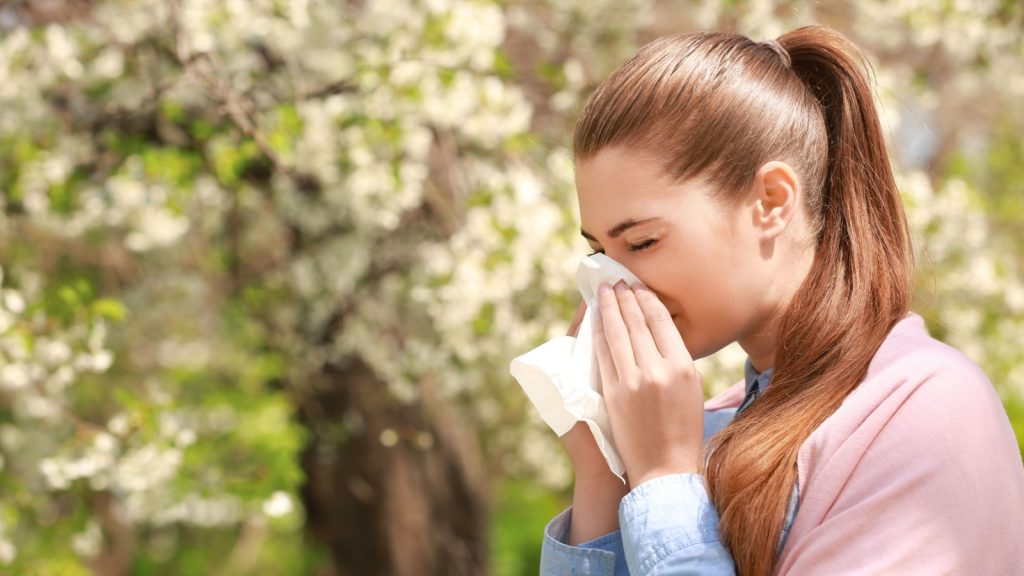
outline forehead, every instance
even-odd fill
[[[662,174],[660,165],[652,155],[643,153],[637,150],[620,146],[605,147],[589,159],[576,162],[575,167],[576,186],[582,203],[591,196],[600,196],[618,190],[620,195],[635,195],[654,196],[666,193],[671,184],[671,180]]]
[[[592,157],[575,163],[575,179],[582,226],[589,231],[606,228],[625,218],[641,219],[656,216],[671,217],[692,195],[683,192],[702,189],[706,186],[696,179],[677,184],[672,182],[669,176],[663,173],[661,166],[653,156],[628,148],[617,146],[604,148]]]

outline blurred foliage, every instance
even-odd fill
[[[536,574],[540,559],[540,548],[537,535],[542,533],[547,522],[571,503],[571,491],[554,492],[537,486],[534,482],[522,479],[507,479],[500,481],[494,501],[492,545],[492,567],[495,574],[523,576]]]
[[[0,572],[20,574],[331,574],[329,550],[308,535],[300,455],[314,436],[338,444],[361,432],[362,414],[351,414],[323,429],[300,420],[325,369],[356,356],[371,367],[395,403],[416,403],[429,382],[444,401],[460,410],[481,442],[492,492],[490,550],[495,575],[535,574],[543,525],[570,502],[572,473],[558,445],[506,371],[511,357],[563,332],[576,307],[574,265],[587,249],[579,234],[567,135],[589,92],[640,45],[660,35],[698,29],[737,31],[760,41],[810,21],[836,26],[865,48],[875,65],[880,101],[921,264],[917,306],[935,336],[963,350],[983,367],[1001,395],[1020,440],[1024,434],[1024,188],[1024,75],[1024,15],[1018,2],[805,1],[467,0],[328,2],[313,0],[107,0],[95,3],[22,1],[0,5],[0,487]],[[739,379],[744,353],[733,345],[698,363],[712,394]]]

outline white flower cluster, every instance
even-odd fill
[[[68,215],[65,209],[54,207],[49,192],[53,187],[62,185],[69,179],[75,159],[84,155],[75,151],[90,146],[80,139],[66,137],[56,150],[24,165],[22,183],[23,203],[36,225],[46,226],[51,232],[72,237],[79,237],[93,230],[124,230],[127,234],[125,243],[130,249],[140,252],[171,245],[181,238],[189,227],[189,220],[167,208],[168,193],[164,185],[148,183],[142,174],[141,161],[138,157],[128,158],[123,171],[107,179],[103,185],[86,187],[75,201],[81,206]]]
[[[1002,394],[1024,398],[1024,367],[1017,344],[1024,335],[1024,275],[1005,240],[993,234],[979,203],[978,193],[962,180],[953,178],[936,191],[924,173],[903,174],[900,183],[914,235],[922,298],[919,303],[932,309],[940,325],[942,339],[959,349],[981,365]]]
[[[59,483],[54,473],[57,465],[52,456],[66,436],[68,426],[66,410],[69,387],[85,375],[104,373],[112,365],[112,351],[108,348],[106,323],[99,317],[88,324],[73,324],[66,328],[57,328],[40,307],[42,278],[28,274],[19,276],[17,285],[13,285],[4,267],[0,267],[0,395],[10,418],[0,425],[0,474],[15,474],[30,479],[41,475]],[[105,457],[112,446],[110,434],[96,435],[95,451],[85,458],[70,463],[63,478],[89,476],[109,462]],[[4,509],[0,507],[0,565],[13,562],[18,553],[12,531],[4,526]]]
[[[53,490],[67,490],[75,480],[86,479],[93,489],[100,490],[106,489],[111,485],[110,476],[113,471],[116,457],[120,449],[120,441],[112,435],[106,432],[97,433],[91,443],[81,448],[77,456],[53,456],[42,459],[39,463],[39,470],[46,481],[48,487]]]
[[[336,302],[353,296],[359,281],[374,260],[388,256],[376,235],[397,230],[402,214],[422,203],[431,161],[429,156],[435,132],[452,145],[480,150],[480,155],[468,155],[446,175],[457,207],[479,188],[495,190],[495,206],[482,206],[459,216],[466,224],[455,233],[462,273],[478,277],[451,281],[487,299],[478,301],[446,294],[444,300],[453,302],[443,323],[419,333],[409,318],[396,313],[416,290],[428,319],[438,307],[433,290],[420,283],[411,287],[388,281],[373,289],[376,297],[358,299],[332,349],[301,354],[310,370],[338,355],[358,354],[369,361],[397,395],[412,400],[420,376],[444,369],[450,349],[471,359],[481,343],[478,335],[439,350],[434,342],[439,331],[455,325],[461,335],[466,332],[465,314],[473,316],[488,303],[502,303],[493,321],[511,327],[519,324],[505,295],[530,285],[529,262],[538,249],[526,246],[516,251],[496,234],[487,214],[501,214],[510,229],[522,214],[516,201],[505,199],[511,191],[533,187],[532,195],[538,196],[540,184],[528,168],[513,169],[514,177],[487,159],[508,139],[526,134],[532,110],[520,90],[493,75],[493,54],[505,37],[504,15],[496,6],[478,2],[435,2],[417,6],[378,1],[368,3],[346,29],[322,36],[312,33],[313,43],[325,42],[319,49],[307,44],[308,59],[301,64],[323,83],[331,79],[323,71],[338,72],[320,63],[318,54],[331,53],[329,41],[348,40],[341,59],[354,55],[359,66],[346,67],[360,90],[358,98],[342,94],[298,104],[305,126],[296,144],[295,162],[303,171],[318,175],[325,187],[323,203],[311,202],[283,181],[275,192],[288,219],[307,233],[318,234],[343,221],[353,228],[353,234],[328,237],[291,262],[289,284],[303,297],[305,312],[292,318],[306,334],[317,333],[336,310]],[[528,237],[538,245],[545,242],[560,215],[550,199],[537,198],[537,228]],[[494,250],[514,255],[516,268],[489,278],[480,276],[481,257]],[[452,253],[448,245],[425,243],[412,249],[425,254]],[[311,27],[337,22],[325,7]],[[443,377],[446,389],[465,389],[459,377]],[[408,333],[394,340],[381,335],[393,329]],[[473,287],[476,281],[487,281],[487,286]],[[352,123],[359,116],[373,120]],[[467,383],[481,378],[468,375]],[[304,85],[317,84],[306,77]]]
[[[205,405],[188,386],[246,386],[281,377],[298,387],[316,385],[325,365],[358,356],[377,373],[395,399],[413,404],[427,385],[464,410],[491,443],[486,450],[497,472],[530,474],[555,487],[572,479],[558,445],[507,374],[508,359],[565,331],[578,301],[573,272],[587,248],[579,237],[572,162],[564,143],[574,113],[595,83],[633,51],[640,35],[665,26],[663,9],[646,0],[585,0],[502,3],[473,0],[330,2],[314,0],[142,0],[99,3],[88,21],[12,31],[0,41],[0,151],[17,165],[11,190],[0,197],[0,233],[32,256],[0,271],[0,394],[13,419],[0,424],[0,473],[22,479],[42,502],[79,491],[109,491],[130,527],[231,526],[254,519],[289,517],[298,507],[287,486],[244,497],[222,489],[223,472],[211,465],[202,479],[186,477],[196,445],[241,427],[247,415],[223,405]],[[1011,348],[1024,334],[1024,292],[1020,274],[993,238],[968,184],[954,180],[937,188],[920,172],[903,172],[900,179],[919,252],[943,305],[935,310],[950,342],[973,356],[1000,382],[1024,382],[1018,351]],[[956,74],[949,83],[971,92],[1001,76],[999,94],[1009,99],[1024,94],[1016,68],[1024,59],[1013,26],[978,28],[998,10],[997,2],[928,4],[908,0],[857,7],[854,31],[882,51],[931,48],[939,36],[959,39],[944,46],[957,66],[987,58],[991,66]],[[83,304],[61,319],[47,298],[52,266],[47,243],[59,244],[75,264],[94,272],[130,312],[127,322],[111,327]],[[798,1],[784,18],[767,0],[726,4],[704,1],[682,15],[707,28],[737,24],[759,40],[815,15],[816,3]],[[884,52],[879,71],[886,125],[893,132],[913,121],[907,110],[939,111],[939,91],[914,85],[914,70]],[[698,363],[712,392],[739,379],[745,354],[734,345]],[[243,179],[240,165],[254,154],[266,156],[252,130],[280,161],[268,183]],[[95,556],[104,541],[96,519],[75,528],[71,547],[84,558]],[[175,47],[186,50],[233,93],[224,96],[172,59]],[[75,411],[77,391],[105,397],[111,407],[96,425]],[[0,563],[16,561],[19,531],[7,524],[0,503]],[[515,49],[542,63],[544,86],[510,64]],[[157,174],[177,167],[158,152],[188,147],[182,184]],[[137,119],[150,116],[158,143],[132,141]],[[281,354],[282,372],[252,361],[251,349]],[[91,131],[102,120],[125,132],[123,142]],[[341,422],[347,431],[359,431],[366,419],[351,412]],[[166,24],[176,13],[181,17],[183,47]],[[435,445],[429,431],[412,435],[424,451]],[[378,439],[391,448],[403,438],[389,428]],[[315,192],[302,185],[303,176],[316,180]]]
[[[90,324],[76,324],[64,329],[54,329],[49,319],[38,308],[40,279],[25,275],[18,289],[5,284],[4,270],[0,267],[0,391],[7,395],[7,401],[19,418],[47,421],[59,421],[62,417],[60,409],[65,389],[82,374],[105,372],[113,362],[112,352],[106,346],[107,326],[101,317]]]

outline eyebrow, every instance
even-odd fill
[[[622,222],[610,229],[607,234],[611,238],[617,238],[628,229],[646,223],[663,219],[660,217],[652,217],[640,220],[629,219]],[[584,238],[597,242],[597,239],[587,232],[581,229],[581,233]]]

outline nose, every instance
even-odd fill
[[[673,318],[677,317],[679,313],[673,312],[672,306],[668,299],[658,290],[649,286],[645,281],[644,284],[649,290],[655,294],[658,299],[669,311]]]

